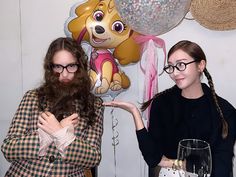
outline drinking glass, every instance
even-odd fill
[[[212,162],[210,146],[207,142],[199,139],[184,139],[179,142],[178,146],[178,150],[177,157],[181,165],[184,172],[181,176],[188,177],[210,177],[212,168]]]

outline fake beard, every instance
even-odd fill
[[[69,83],[62,83],[58,81],[52,84],[51,86],[52,86],[51,90],[53,93],[51,98],[50,99],[51,109],[50,111],[54,114],[58,121],[60,121],[64,118],[67,117],[76,112],[76,104],[75,106],[76,98],[78,98],[79,97],[80,87],[78,83],[74,80]]]

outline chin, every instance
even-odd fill
[[[187,85],[182,83],[176,83],[176,84],[179,89],[183,89],[187,88]]]

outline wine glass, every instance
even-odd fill
[[[182,167],[183,172],[184,170],[184,175],[181,176],[190,177],[210,177],[212,168],[212,162],[210,146],[207,142],[199,139],[184,139],[179,142],[178,147],[178,152],[177,157]]]

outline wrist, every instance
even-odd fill
[[[50,135],[52,135],[64,128],[60,123],[59,123],[57,127],[54,131],[55,132],[51,132],[53,133]]]
[[[176,160],[170,160],[172,161],[172,165],[171,168],[176,170],[184,168],[183,167],[183,161],[175,159]]]
[[[144,128],[144,124],[139,110],[137,110],[139,109],[135,107],[132,111],[132,113],[134,120],[136,128],[136,130],[140,130]]]

